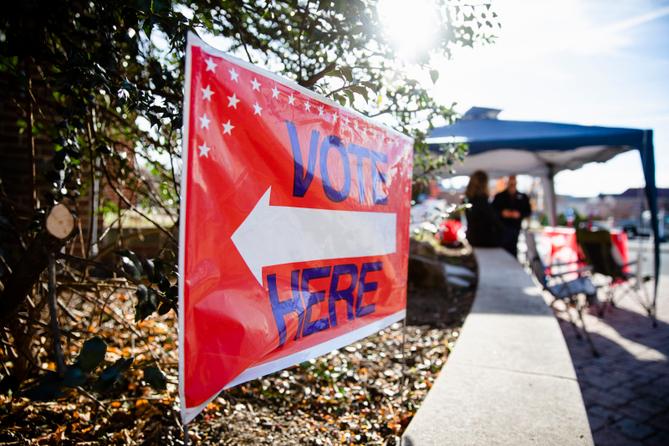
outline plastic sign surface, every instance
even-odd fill
[[[180,298],[179,325],[180,351],[180,392],[183,420],[188,423],[222,390],[308,360],[358,340],[402,319],[405,315],[413,141],[282,78],[213,49],[191,34],[188,39],[184,114],[183,168],[180,228]]]

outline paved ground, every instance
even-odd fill
[[[564,317],[558,313],[561,327],[571,353],[589,418],[595,444],[600,446],[637,444],[648,445],[669,445],[669,253],[663,253],[663,274],[660,283],[658,328],[653,328],[648,318],[633,298],[627,297],[601,319],[595,314],[586,314],[586,323],[596,347],[602,355],[598,358],[593,357],[586,342],[575,337],[573,330]]]
[[[564,342],[561,330],[551,311],[537,296],[537,290],[529,276],[509,254],[498,248],[476,248],[479,271],[479,280],[476,298],[463,327],[454,350],[404,434],[402,443],[406,446],[479,445],[548,446],[593,445],[589,424],[569,352]]]

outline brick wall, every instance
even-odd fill
[[[14,211],[12,216],[19,228],[23,229],[31,222],[37,208],[49,204],[43,202],[44,194],[49,188],[46,175],[51,168],[51,162],[54,152],[53,144],[48,138],[38,135],[34,137],[34,158],[28,127],[28,103],[25,86],[13,85],[6,76],[0,76],[0,182]],[[48,119],[55,119],[49,109],[48,98],[44,88],[33,84],[33,95],[36,99],[37,105],[33,106],[34,111],[33,116],[34,124],[38,125]],[[91,196],[91,188],[87,186],[77,201],[75,207],[85,237],[88,231]],[[86,166],[82,166],[83,175],[86,176]],[[86,183],[87,177],[81,179]]]
[[[12,218],[21,229],[25,229],[31,222],[37,208],[49,206],[44,201],[44,194],[51,188],[46,178],[51,168],[51,160],[54,154],[54,147],[49,138],[36,136],[34,159],[26,124],[28,104],[25,92],[25,85],[11,85],[9,79],[0,75],[0,180],[13,211]],[[147,256],[155,256],[167,242],[160,231],[144,228],[124,228],[121,232],[115,230],[108,234],[99,247],[101,251],[111,252],[122,244]],[[82,183],[81,194],[74,204],[66,202],[65,204],[76,212],[78,219],[77,223],[81,230],[67,246],[67,252],[77,256],[87,256],[88,242],[93,188],[91,183],[89,163],[81,162],[81,177]],[[33,83],[32,90],[37,103],[34,107],[34,120],[36,125],[43,124],[45,120],[58,119],[49,106],[49,96],[44,88]],[[121,208],[128,208],[119,198],[102,177],[99,186],[99,200],[104,201],[112,201]],[[138,197],[129,186],[117,185],[122,193],[130,200],[136,202]],[[98,237],[104,232],[102,215],[98,215]],[[119,145],[115,150],[120,151],[129,150]],[[132,166],[133,159],[130,155],[128,160]]]
[[[6,78],[0,76],[0,177],[2,185],[16,212],[17,220],[24,221],[31,219],[35,205],[33,198],[33,186],[36,179],[33,175],[33,160],[31,144],[26,129],[22,132],[19,120],[26,121],[27,115],[25,108],[27,104],[24,93],[8,83]],[[35,144],[36,160],[42,158],[46,155],[47,149],[45,141],[37,139]],[[18,104],[25,104],[21,109]],[[35,167],[39,164],[35,161]]]

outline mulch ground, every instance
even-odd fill
[[[317,445],[351,444],[396,445],[402,433],[432,385],[459,335],[459,330],[473,300],[475,287],[464,288],[451,286],[427,289],[411,284],[408,296],[407,325],[397,324],[338,351],[224,392],[189,426],[190,444],[294,444]],[[132,323],[131,298],[120,300],[104,311],[116,311],[114,318],[100,318],[100,324],[80,328],[105,338],[109,344],[106,361],[112,362],[121,357],[134,356],[137,363],[150,357],[158,358],[158,363],[168,378],[167,389],[160,393],[144,383],[141,369],[132,367],[110,392],[103,394],[73,389],[54,402],[34,402],[17,396],[0,395],[0,444],[160,444],[166,446],[184,443],[178,413],[175,319],[171,314],[142,322],[136,330],[118,332],[118,316]],[[440,259],[475,269],[472,255],[443,251],[439,253]],[[73,358],[79,347],[75,342],[67,348]]]

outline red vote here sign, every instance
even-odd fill
[[[211,48],[192,34],[188,38],[184,114],[183,169],[180,229],[180,298],[179,325],[180,349],[180,392],[184,422],[191,420],[222,390],[315,357],[358,340],[404,318],[405,312],[413,140],[284,79]]]

